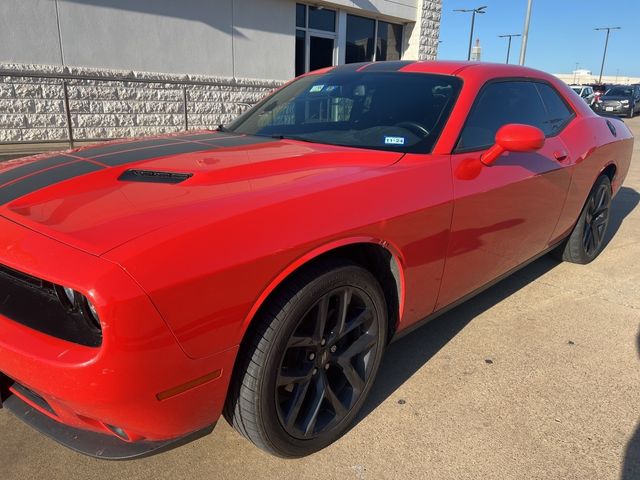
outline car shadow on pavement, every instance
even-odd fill
[[[634,434],[629,441],[626,447],[625,455],[621,475],[621,480],[636,480],[640,478],[640,421]],[[636,344],[639,356],[640,358],[640,330],[636,339]]]
[[[607,246],[615,235],[620,227],[624,219],[633,211],[640,201],[640,194],[635,189],[628,187],[622,187],[616,196],[613,200],[610,216],[609,224],[606,235],[604,245]]]
[[[505,299],[557,266],[558,262],[550,256],[546,255],[514,274],[471,299],[438,317],[390,345],[384,355],[381,366],[373,387],[358,417],[358,422],[368,415],[425,364],[476,317]]]
[[[385,353],[376,381],[357,419],[356,424],[363,419],[394,392],[425,364],[476,317],[518,291],[556,267],[559,263],[549,255],[545,255],[521,270],[481,293],[390,345]],[[605,246],[609,243],[620,227],[624,219],[633,211],[640,201],[640,194],[632,188],[623,187],[613,201]],[[635,460],[637,463],[640,443],[640,432],[637,432],[630,444],[635,451]],[[640,478],[629,476],[625,480]]]

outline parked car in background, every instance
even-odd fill
[[[616,85],[607,90],[605,94],[600,96],[595,103],[595,111],[599,113],[607,113],[619,115],[625,115],[631,119],[640,109],[640,87],[635,85]]]
[[[608,88],[609,88],[613,85],[601,84],[599,84],[595,83],[597,84],[592,84],[588,85],[593,88],[596,99],[598,98],[606,92]]]
[[[370,392],[387,344],[548,252],[571,263],[588,264],[605,248],[612,196],[619,192],[629,169],[633,145],[632,133],[620,119],[599,117],[558,78],[521,66],[478,63],[397,61],[342,65],[304,75],[268,97],[225,128],[116,142],[0,163],[0,406],[55,440],[85,454],[118,460],[156,453],[207,434],[222,414],[238,432],[263,450],[282,457],[301,457],[322,449],[348,431]],[[1,435],[0,450],[7,451],[11,437]],[[48,447],[24,444],[23,450],[40,451]]]
[[[593,106],[595,102],[596,97],[594,92],[593,87],[586,85],[571,85],[571,87],[589,106]]]

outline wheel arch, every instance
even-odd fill
[[[317,248],[298,258],[279,273],[262,292],[253,305],[243,322],[241,333],[241,343],[245,341],[248,332],[253,321],[260,311],[277,292],[289,278],[323,260],[332,258],[350,260],[368,270],[378,279],[383,290],[387,307],[389,339],[395,331],[403,312],[405,290],[404,269],[404,262],[399,249],[395,248],[390,242],[370,237],[359,237],[335,241]]]
[[[612,184],[613,185],[617,172],[617,166],[615,162],[611,161],[603,167],[598,176],[603,175],[603,174],[608,176]],[[594,182],[595,184],[595,179]]]

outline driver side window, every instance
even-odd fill
[[[466,122],[457,146],[456,151],[469,151],[486,149],[493,145],[496,133],[500,127],[512,123],[532,125],[542,129],[544,124],[546,114],[544,106],[534,84],[527,81],[498,81],[486,85],[480,92]]]

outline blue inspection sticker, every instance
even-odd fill
[[[390,136],[386,136],[385,135],[384,140],[385,145],[404,145],[405,143],[405,137]]]

